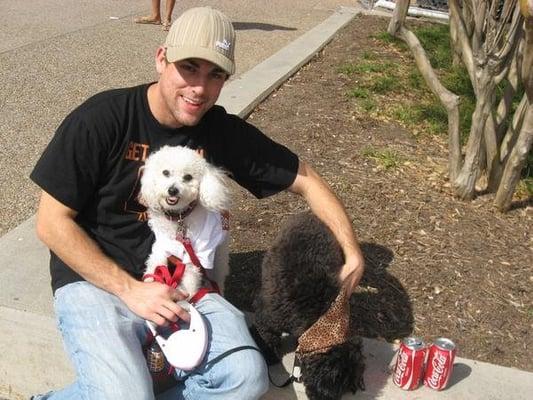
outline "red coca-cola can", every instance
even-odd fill
[[[453,365],[456,353],[456,346],[452,340],[445,338],[439,338],[434,341],[429,350],[426,370],[424,378],[424,385],[436,390],[442,390],[446,388],[453,369]]]
[[[419,385],[423,376],[424,365],[427,352],[427,348],[425,344],[420,338],[413,337],[409,337],[402,340],[400,347],[397,353],[397,357],[393,377],[393,381],[396,385],[405,390],[415,390]]]

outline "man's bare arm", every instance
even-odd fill
[[[66,206],[47,193],[43,191],[41,197],[37,217],[37,235],[55,254],[88,282],[121,298],[124,302],[134,313],[159,325],[163,324],[167,321],[176,321],[177,317],[187,319],[189,315],[174,302],[187,297],[168,286],[157,283],[148,283],[140,282],[132,277],[114,261],[103,253],[99,247],[75,221],[76,211]]]
[[[351,222],[346,213],[345,208],[324,180],[307,163],[300,161],[297,177],[293,183],[289,188],[290,191],[303,196],[314,214],[321,220],[331,229],[342,249],[345,257],[345,264],[341,270],[339,278],[349,293],[352,293],[362,277],[364,270],[364,258],[353,230]]]

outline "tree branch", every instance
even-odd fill
[[[470,39],[465,28],[465,23],[460,11],[462,11],[458,4],[458,0],[449,0],[450,17],[454,20],[455,27],[457,32],[457,42],[460,48],[462,58],[475,91],[476,89],[474,84],[475,80],[475,69],[473,53],[470,43]]]

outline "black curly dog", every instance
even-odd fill
[[[326,312],[339,293],[340,287],[338,275],[344,261],[341,249],[330,230],[311,213],[305,213],[293,216],[281,230],[271,249],[267,251],[262,264],[262,278],[260,292],[254,303],[255,313],[255,325],[252,332],[268,363],[272,365],[282,357],[281,344],[282,333],[288,333],[297,338],[309,328],[320,316]],[[340,399],[344,392],[363,389],[364,358],[361,350],[362,346],[360,337],[352,336],[347,342],[334,346],[326,352],[312,355],[303,354],[300,358],[302,378],[307,397],[312,400]]]

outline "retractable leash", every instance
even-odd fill
[[[201,363],[205,355],[207,349],[208,337],[207,328],[203,319],[199,312],[192,305],[185,301],[181,301],[176,303],[189,312],[191,318],[188,329],[180,329],[174,332],[166,339],[158,333],[156,325],[150,321],[146,321],[146,323],[170,365],[176,368],[186,371],[192,370]]]
[[[175,331],[166,339],[158,333],[156,325],[147,319],[146,323],[168,362],[173,367],[185,371],[192,371],[201,363],[207,350],[208,338],[207,328],[202,316],[191,303],[196,303],[208,293],[220,293],[217,283],[207,278],[205,271],[194,251],[190,239],[179,237],[177,238],[183,244],[193,264],[199,268],[210,283],[212,288],[203,287],[190,299],[190,303],[186,301],[176,303],[189,312],[190,318],[189,329],[183,329],[176,324],[174,326]],[[176,257],[172,256],[168,259],[176,268],[171,276],[167,266],[158,266],[153,274],[146,274],[145,278],[149,277],[160,283],[164,283],[176,289],[181,280],[185,269],[184,263]],[[261,352],[258,348],[251,346],[239,346],[223,353],[206,363],[207,367],[238,351],[252,349]]]

